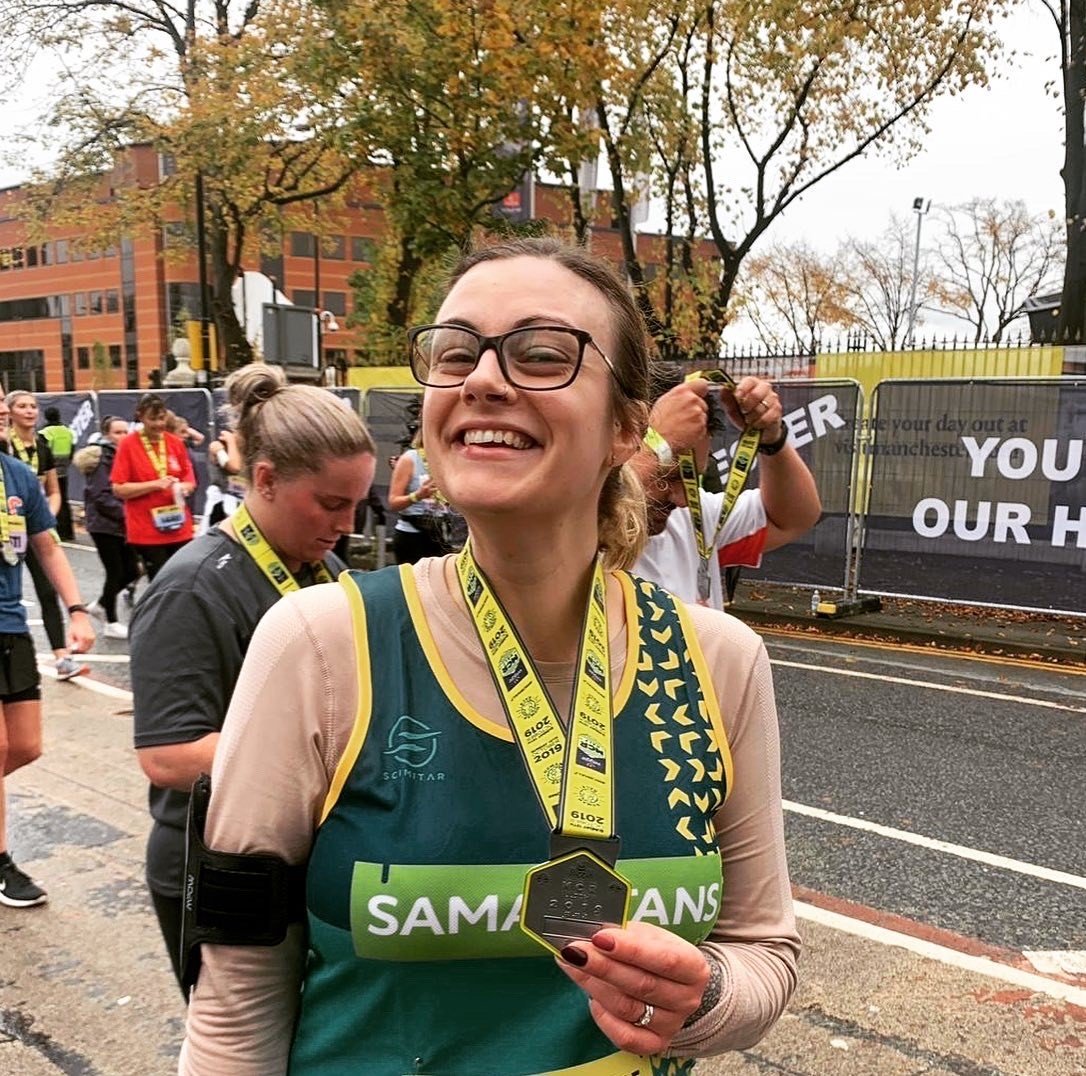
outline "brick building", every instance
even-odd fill
[[[181,313],[199,317],[200,302],[196,259],[191,253],[168,251],[181,224],[123,238],[101,253],[82,248],[79,235],[59,232],[32,246],[15,210],[24,192],[16,187],[0,191],[0,379],[6,387],[46,391],[147,387],[153,370],[162,370]],[[352,304],[351,273],[371,266],[383,229],[383,211],[363,193],[324,218],[320,243],[309,231],[285,231],[278,254],[254,253],[252,266],[274,280],[293,305],[330,310],[340,329],[322,336],[324,363],[350,366],[365,345],[359,334],[345,326]],[[562,223],[569,219],[568,194],[563,188],[537,183],[512,195],[507,210]],[[150,186],[159,181],[171,163],[148,145],[135,146],[110,180]],[[595,228],[592,248],[621,264],[619,237],[611,228]],[[659,237],[643,237],[647,243],[659,243]]]

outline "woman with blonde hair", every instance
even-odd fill
[[[150,782],[150,808],[154,822],[147,849],[147,881],[176,976],[180,979],[181,874],[189,790],[199,774],[210,769],[231,692],[257,622],[282,594],[335,578],[345,567],[331,552],[340,534],[351,531],[356,503],[367,494],[375,466],[374,444],[360,419],[323,388],[286,384],[279,369],[256,362],[232,374],[226,385],[248,490],[237,512],[172,556],[138,603],[130,627],[136,746],[140,763]]]
[[[469,542],[461,553],[364,574],[288,597],[269,612],[253,639],[228,715],[213,772],[206,841],[244,876],[252,853],[274,856],[305,875],[306,913],[276,946],[204,944],[204,969],[193,993],[180,1071],[189,1076],[296,1073],[471,1074],[690,1072],[694,1057],[753,1045],[780,1014],[794,986],[797,949],[783,842],[776,720],[768,660],[758,637],[722,612],[684,605],[628,572],[645,539],[641,488],[627,465],[646,431],[647,335],[629,291],[606,262],[551,240],[521,240],[477,251],[460,262],[434,324],[411,330],[411,365],[425,389],[422,423],[429,467],[439,488],[469,522]]]

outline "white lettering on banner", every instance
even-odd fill
[[[1027,438],[1013,437],[1000,442],[1000,438],[988,437],[980,444],[975,438],[967,436],[960,439],[970,459],[970,477],[977,478],[984,477],[986,461],[995,453],[996,470],[1000,476],[1012,480],[1019,480],[1031,477],[1040,465],[1042,475],[1050,481],[1070,481],[1077,476],[1082,466],[1084,451],[1084,439],[1074,439],[1066,442],[1066,455],[1061,467],[1057,457],[1061,443],[1056,439],[1045,439],[1039,452],[1036,444]]]
[[[1086,507],[1080,508],[1078,522],[1070,521],[1070,507],[1065,505],[1057,505],[1054,511],[1053,523],[1052,546],[1061,548],[1065,546],[1067,534],[1072,531],[1076,536],[1076,548],[1086,549]]]
[[[939,498],[930,497],[920,500],[914,509],[912,520],[914,531],[924,538],[938,538],[944,536],[953,519],[953,534],[963,541],[977,541],[987,538],[991,529],[991,541],[1005,544],[1011,537],[1016,544],[1032,544],[1026,528],[1031,518],[1031,510],[1027,505],[1013,502],[995,502],[994,525],[991,521],[993,501],[978,501],[975,522],[970,526],[970,501],[958,500],[954,501],[953,516],[947,504]],[[928,520],[929,513],[934,513],[934,520]]]
[[[90,400],[85,400],[81,405],[69,427],[76,443],[79,442],[82,436],[93,421],[94,417],[94,410]]]
[[[832,394],[827,394],[813,400],[807,405],[784,414],[781,419],[788,428],[794,447],[798,448],[810,443],[815,439],[823,437],[832,429],[839,429],[846,426],[846,420],[838,414],[838,398]],[[733,458],[737,442],[733,442],[725,448],[714,451],[713,456],[718,462],[726,467]],[[843,446],[850,451],[851,446]]]

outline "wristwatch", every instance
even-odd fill
[[[658,460],[662,466],[669,467],[675,458],[670,444],[664,437],[651,427],[646,430],[643,440],[644,445],[657,456]]]
[[[769,443],[761,442],[758,448],[758,453],[768,456],[772,456],[781,451],[788,441],[790,431],[786,423],[781,422],[781,432],[779,438],[775,441]]]

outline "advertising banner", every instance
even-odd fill
[[[852,485],[863,399],[859,384],[850,380],[800,379],[777,382],[774,386],[780,398],[792,442],[814,475],[823,505],[823,517],[813,529],[789,544],[764,555],[760,569],[743,569],[743,579],[760,579],[771,582],[845,588],[851,538],[854,504]],[[728,432],[715,438],[713,454],[722,478],[726,476],[739,431],[728,422]],[[758,457],[747,483],[747,488],[757,487],[763,457]]]
[[[46,408],[55,407],[59,410],[61,423],[69,427],[75,439],[73,454],[88,443],[89,439],[99,430],[99,420],[93,392],[67,392],[63,393],[35,393],[39,407],[38,429],[48,425],[45,415]],[[68,501],[82,502],[85,485],[84,476],[76,467],[68,465]]]
[[[1086,378],[1062,377],[1038,379],[962,379],[935,381],[887,381],[877,386],[864,451],[870,462],[870,491],[859,572],[860,590],[1049,611],[1086,612]]]

